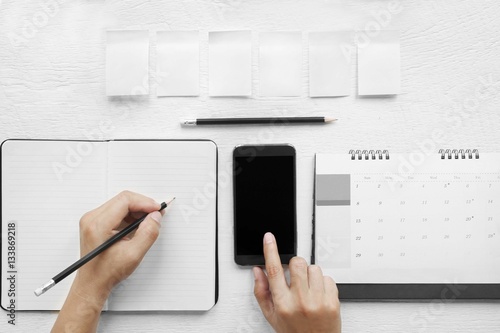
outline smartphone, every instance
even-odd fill
[[[263,237],[266,232],[272,232],[276,238],[282,263],[287,264],[296,254],[296,155],[294,147],[290,145],[242,145],[235,148],[233,154],[233,184],[234,206],[234,234],[235,262],[240,265],[261,265],[265,263],[263,253]]]

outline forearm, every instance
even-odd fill
[[[108,294],[97,294],[90,292],[95,289],[82,285],[78,280],[78,275],[73,284],[65,302],[52,329],[52,333],[65,332],[95,332],[97,328],[101,311],[106,301]]]

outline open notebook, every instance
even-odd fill
[[[357,299],[451,298],[500,299],[500,153],[480,153],[476,150],[440,150],[427,156],[421,153],[399,154],[386,151],[352,151],[348,154],[316,154],[315,177],[315,250],[313,260],[338,283],[341,297]]]
[[[91,142],[77,141],[8,140],[1,147],[2,221],[2,263],[1,302],[3,309],[10,302],[8,277],[15,275],[16,303],[17,310],[56,310],[61,308],[73,280],[74,273],[39,298],[34,295],[35,289],[79,258],[79,219],[86,212],[95,208],[122,190],[131,190],[151,197],[160,202],[176,197],[175,202],[169,207],[163,220],[161,234],[136,271],[112,292],[104,310],[128,311],[143,310],[208,310],[216,303],[218,295],[217,246],[217,147],[212,141],[131,141],[124,140]],[[15,254],[9,252],[9,235],[13,236],[15,230]]]

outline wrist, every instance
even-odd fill
[[[95,308],[99,308],[101,310],[110,294],[111,290],[108,286],[103,285],[99,284],[99,282],[95,280],[84,279],[81,275],[77,273],[77,274],[71,288],[71,293]]]

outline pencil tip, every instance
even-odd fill
[[[337,119],[336,118],[326,117],[325,118],[325,122],[330,122],[337,121]]]

